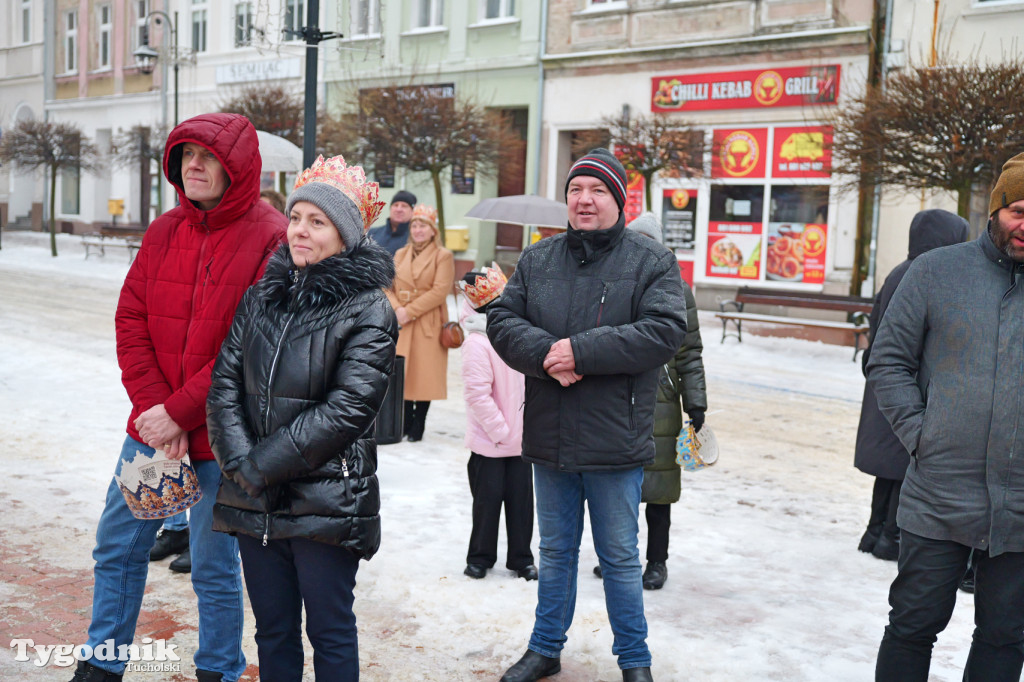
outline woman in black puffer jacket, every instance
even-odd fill
[[[302,679],[301,613],[304,604],[317,679],[349,682],[359,678],[357,635],[352,603],[358,560],[371,558],[380,544],[379,496],[373,423],[384,397],[395,354],[398,321],[381,289],[390,285],[395,271],[390,255],[363,236],[364,226],[374,220],[376,184],[366,182],[361,170],[336,157],[325,162],[322,158],[300,176],[288,204],[288,246],[273,255],[261,280],[245,294],[215,366],[207,406],[211,444],[224,476],[214,511],[214,529],[238,536],[246,584],[256,621],[261,678],[268,681]]]

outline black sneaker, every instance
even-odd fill
[[[186,574],[190,573],[192,568],[190,552],[189,548],[187,546],[184,551],[177,558],[170,562],[169,569],[174,572]]]
[[[179,554],[189,548],[189,531],[186,527],[184,530],[177,531],[162,529],[150,551],[150,561],[159,561],[173,554]]]
[[[603,573],[600,565],[596,565],[595,567],[594,565],[593,571],[594,575],[600,579],[603,579]]]

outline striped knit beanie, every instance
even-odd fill
[[[565,186],[566,199],[570,181],[577,176],[584,175],[594,177],[598,179],[609,188],[620,210],[624,207],[626,196],[626,171],[622,165],[611,152],[603,148],[595,148],[574,163],[568,174]]]

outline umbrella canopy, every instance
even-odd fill
[[[468,211],[464,216],[482,220],[527,225],[565,228],[567,224],[567,206],[563,203],[535,195],[511,195],[501,197],[485,199]]]
[[[262,159],[262,170],[269,172],[297,172],[303,169],[302,164],[303,154],[302,149],[284,138],[265,131],[257,131],[260,155]]]

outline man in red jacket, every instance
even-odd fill
[[[235,682],[246,668],[241,646],[243,603],[237,544],[232,536],[212,532],[212,511],[221,476],[207,439],[205,406],[212,368],[243,292],[260,277],[267,258],[283,240],[288,220],[259,198],[261,165],[256,131],[246,117],[233,114],[207,114],[187,120],[172,130],[165,148],[164,173],[177,190],[181,205],[152,222],[123,285],[116,314],[117,354],[123,382],[132,404],[126,438],[116,470],[119,474],[122,463],[162,448],[172,460],[189,455],[204,495],[190,510],[190,549],[193,563],[192,584],[198,599],[199,641],[194,657],[199,682]],[[127,661],[117,648],[132,643],[144,591],[150,551],[162,520],[138,520],[131,514],[115,479],[108,488],[106,505],[98,525],[95,558],[93,612],[87,639],[93,658],[80,662],[72,682],[109,682],[121,680]]]

